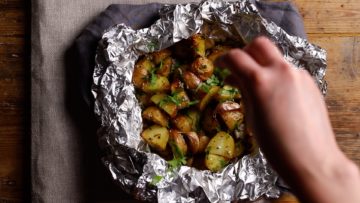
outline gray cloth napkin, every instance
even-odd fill
[[[96,133],[97,125],[92,112],[92,98],[90,91],[96,46],[104,30],[118,23],[124,23],[137,29],[150,25],[158,16],[157,11],[162,5],[158,3],[143,5],[116,4],[110,6],[98,16],[94,17],[99,10],[112,1],[108,0],[99,1],[83,0],[74,1],[70,0],[34,0],[32,8],[32,98],[32,152],[31,156],[32,172],[32,201],[37,202],[133,202],[131,197],[120,191],[112,181],[110,175],[102,165],[100,160],[101,152],[98,147]],[[305,37],[302,20],[295,7],[288,2],[278,3],[256,2],[258,8],[264,17],[275,22],[290,34]],[[94,18],[92,22],[82,31],[78,37],[74,36],[89,18]],[[148,0],[125,1],[122,3],[143,3]],[[167,0],[166,3],[181,3],[186,1]]]

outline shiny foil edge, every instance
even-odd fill
[[[167,5],[160,12],[161,18],[148,28],[134,30],[123,24],[117,25],[105,32],[99,44],[97,51],[92,90],[95,100],[94,110],[102,126],[98,129],[99,143],[105,154],[102,159],[114,179],[123,190],[141,200],[152,202],[227,202],[246,199],[255,200],[263,196],[274,198],[279,197],[280,191],[276,184],[278,178],[277,174],[273,171],[261,152],[256,155],[247,155],[229,165],[220,172],[200,171],[194,168],[183,166],[173,173],[167,172],[168,168],[167,162],[156,154],[150,153],[149,149],[140,136],[142,126],[141,109],[136,99],[134,87],[131,83],[133,67],[138,57],[144,54],[168,47],[179,41],[199,32],[203,32],[207,25],[211,23],[212,32],[207,34],[214,37],[230,36],[243,42],[249,42],[257,36],[266,35],[274,41],[283,53],[285,58],[297,68],[306,68],[314,78],[322,92],[326,94],[326,83],[324,79],[326,68],[326,52],[319,47],[310,43],[305,39],[289,35],[278,26],[261,17],[255,6],[248,0],[232,2],[224,2],[212,0],[194,4]],[[155,186],[150,184],[155,176],[163,177]]]

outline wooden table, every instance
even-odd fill
[[[21,202],[28,201],[30,197],[30,101],[30,26],[30,0],[0,0],[0,202]],[[326,77],[329,84],[328,94],[326,99],[331,119],[339,144],[345,153],[360,166],[360,1],[356,0],[296,0],[295,2],[304,18],[305,25],[310,41],[319,45],[328,51],[328,68]],[[275,202],[298,202],[291,196],[287,195]]]

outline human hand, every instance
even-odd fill
[[[261,37],[256,39],[243,50],[235,49],[229,52],[224,58],[225,65],[232,70],[232,81],[240,81],[236,84],[240,87],[244,98],[246,113],[246,121],[255,135],[265,155],[276,170],[295,190],[304,202],[360,202],[360,195],[356,195],[347,201],[343,198],[350,198],[344,195],[349,192],[344,188],[353,187],[348,181],[356,176],[358,190],[360,186],[360,179],[357,167],[343,155],[336,142],[329,119],[325,103],[321,94],[315,83],[307,71],[295,69],[291,64],[287,63],[275,45],[266,38]],[[333,186],[340,185],[342,189]]]

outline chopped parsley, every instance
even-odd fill
[[[215,76],[216,74],[223,82],[226,78],[226,77],[230,75],[231,73],[231,71],[227,68],[225,68],[215,67],[214,72]]]
[[[221,84],[221,83],[218,78],[214,75],[213,75],[204,82],[199,85],[196,90],[197,92],[200,89],[207,93],[208,92],[209,92],[212,86],[222,85]]]
[[[156,184],[160,182],[163,178],[163,176],[158,175],[154,175],[156,176],[153,176],[152,181],[150,183],[151,185],[156,186]]]
[[[169,166],[168,171],[173,171],[181,166],[186,164],[186,158],[183,153],[182,153],[180,149],[174,142],[170,142],[170,144],[173,154],[174,158],[172,160],[168,161]]]

